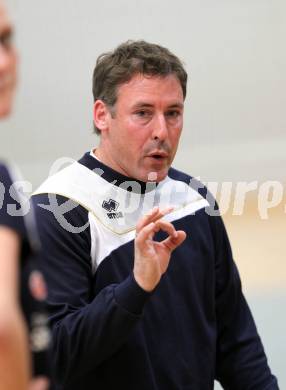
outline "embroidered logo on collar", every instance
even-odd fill
[[[107,215],[109,219],[113,219],[122,218],[123,216],[122,212],[117,212],[118,206],[119,208],[119,203],[112,199],[107,200],[109,201],[104,200],[101,207],[107,211]]]

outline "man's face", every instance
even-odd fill
[[[161,181],[166,177],[169,168],[175,156],[183,125],[183,117],[184,99],[181,86],[177,78],[173,74],[165,77],[145,76],[138,74],[129,81],[118,88],[117,98],[114,115],[108,114],[106,131],[102,131],[99,157],[101,156],[106,164],[117,171],[129,177],[142,181]]]
[[[12,27],[9,19],[5,9],[1,0],[0,1],[0,117],[3,117],[9,114],[12,106],[14,91],[16,83],[16,71],[17,57],[16,52],[11,42],[12,32]]]

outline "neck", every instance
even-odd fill
[[[128,177],[128,174],[112,159],[110,154],[106,153],[100,146],[92,151],[95,157],[101,162],[110,168],[124,176]]]

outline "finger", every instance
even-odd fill
[[[149,212],[141,218],[137,224],[136,229],[137,233],[145,226],[152,222],[154,222],[161,218],[172,211],[175,208],[171,206],[169,206],[163,209],[159,209],[158,205]]]
[[[164,216],[173,211],[175,207],[173,206],[168,206],[160,210],[162,214],[162,216]]]
[[[140,246],[144,244],[147,240],[152,240],[155,233],[155,225],[153,222],[143,227],[137,235],[135,240],[136,244]]]
[[[159,212],[159,208],[157,207],[155,207],[149,212],[141,218],[137,224],[136,229],[137,232],[141,230],[144,226],[148,225],[149,223],[153,221],[154,217],[155,219],[157,215],[158,217]]]
[[[161,220],[159,220],[155,222],[155,230],[157,233],[160,229],[161,230],[165,232],[170,236],[178,237],[177,236],[177,232],[174,226],[169,222]]]
[[[31,381],[29,385],[29,390],[47,390],[49,386],[49,380],[45,377],[37,377]]]
[[[175,250],[177,247],[181,245],[186,238],[186,234],[185,232],[180,230],[181,231],[175,231],[177,232],[177,236],[176,237],[173,235],[168,237],[163,241],[160,243],[164,245],[171,251]]]

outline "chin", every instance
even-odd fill
[[[7,108],[0,107],[0,118],[4,118],[3,119],[9,116],[11,112],[11,107]]]
[[[163,174],[159,174],[157,180],[155,181],[159,182],[163,181],[167,176],[168,173],[167,172]]]
[[[168,171],[164,172],[161,172],[151,171],[146,174],[145,179],[144,181],[147,182],[158,182],[156,183],[163,181],[166,177],[168,173]]]
[[[12,103],[9,99],[8,103],[7,101],[1,101],[1,97],[0,99],[0,118],[4,118],[8,116],[11,112],[12,108]]]

